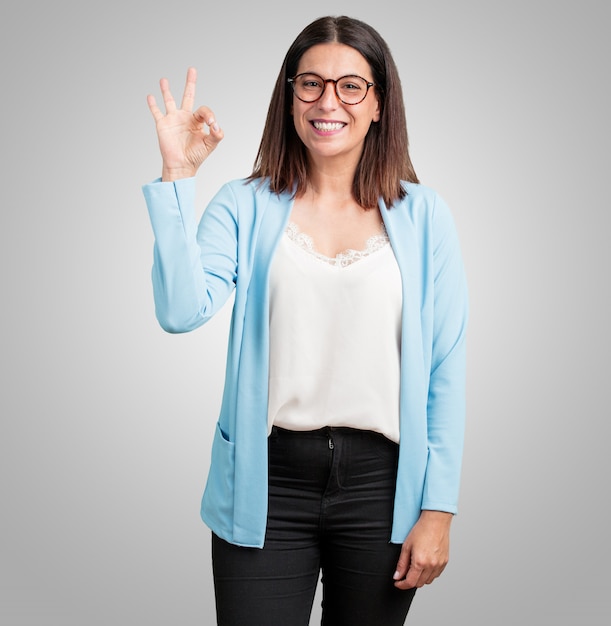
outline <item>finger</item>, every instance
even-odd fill
[[[408,588],[422,587],[425,583],[426,578],[428,577],[423,567],[412,564],[411,565],[406,575],[404,580],[399,582],[402,582],[404,586],[401,588],[410,589]]]
[[[149,94],[147,97],[147,103],[155,121],[157,122],[165,116],[163,114],[157,105],[154,96]]]
[[[200,106],[195,112],[194,110],[193,116],[198,124],[205,124],[211,128],[216,124],[215,116],[212,110],[205,106]]]
[[[445,568],[445,565],[440,565],[432,570],[432,571],[427,578],[425,582],[426,585],[430,584],[437,578],[442,574]]]
[[[177,107],[174,99],[169,88],[169,81],[165,78],[160,79],[160,87],[165,106],[167,112],[175,111]]]
[[[195,68],[192,67],[188,69],[185,87],[181,104],[181,109],[189,111],[193,109],[197,76],[197,73]]]
[[[216,145],[223,137],[223,132],[216,121],[214,114],[207,106],[200,106],[192,115],[199,126],[206,124],[209,128],[209,138],[211,138]]]

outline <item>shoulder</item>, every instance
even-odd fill
[[[404,198],[395,205],[397,206],[406,205],[409,207],[417,207],[421,210],[430,211],[434,211],[437,205],[445,204],[439,193],[434,189],[420,183],[414,183],[402,181],[402,186],[405,190],[406,194]]]
[[[388,214],[391,218],[402,219],[408,219],[416,223],[427,222],[431,221],[435,217],[439,217],[450,216],[448,206],[442,197],[435,189],[419,183],[414,183],[402,181],[402,186],[406,193],[404,197],[396,202],[390,207],[388,207]]]
[[[390,228],[397,233],[414,232],[418,238],[425,240],[442,237],[455,229],[453,216],[450,209],[444,199],[435,189],[419,183],[401,182],[407,194],[401,199],[385,210],[385,220]]]
[[[282,223],[290,208],[292,196],[288,193],[277,194],[270,189],[268,179],[255,179],[242,178],[230,180],[223,184],[204,211],[204,221],[210,223],[214,221],[226,224],[230,223],[234,229],[238,229],[242,236],[247,238],[256,237],[261,227],[274,229],[278,223]]]
[[[223,184],[219,191],[219,194],[227,194],[239,198],[255,198],[261,200],[269,197],[272,193],[270,189],[268,179],[256,178],[258,179],[240,178],[230,180]]]
[[[289,203],[290,199],[290,194],[283,194],[279,195],[271,191],[268,178],[258,178],[254,179],[244,178],[239,178],[228,181],[222,185],[214,197],[211,203],[219,203],[228,204],[234,207],[237,212],[250,211],[254,210],[257,211],[264,209],[271,202]]]

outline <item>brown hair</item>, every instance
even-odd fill
[[[319,18],[307,26],[297,37],[287,52],[274,88],[260,145],[252,173],[247,180],[268,177],[271,191],[279,193],[289,190],[299,196],[306,192],[308,173],[308,163],[306,150],[296,132],[291,116],[292,92],[287,80],[295,75],[302,55],[312,46],[323,43],[335,42],[347,45],[357,50],[370,65],[381,110],[380,121],[372,123],[366,136],[363,151],[353,180],[353,196],[363,208],[374,208],[381,197],[388,207],[407,194],[400,181],[419,182],[409,155],[405,112],[399,75],[388,46],[376,30],[362,21],[344,16],[335,17],[329,16]]]

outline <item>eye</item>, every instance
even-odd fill
[[[305,89],[311,90],[315,90],[320,89],[322,84],[322,80],[318,77],[314,75],[306,75],[301,77],[300,78],[300,86]]]
[[[344,92],[353,92],[362,90],[366,88],[366,82],[359,77],[353,76],[349,76],[341,79],[338,83],[339,88]]]

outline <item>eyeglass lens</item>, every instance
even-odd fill
[[[368,90],[368,84],[366,80],[358,76],[353,75],[341,77],[335,81],[331,80],[326,81],[316,74],[302,74],[295,77],[292,83],[296,96],[302,100],[307,102],[311,102],[315,101],[321,97],[324,91],[327,82],[334,82],[337,97],[343,102],[347,104],[355,104],[360,102],[366,97]]]

